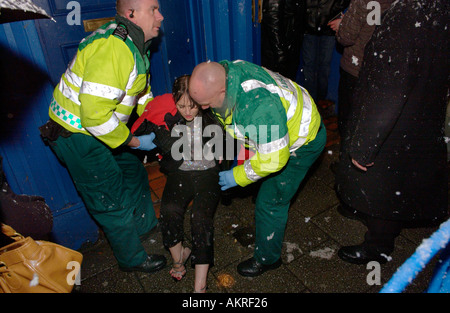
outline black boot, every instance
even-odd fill
[[[241,263],[237,266],[237,270],[240,275],[248,277],[253,277],[258,276],[269,270],[272,270],[277,268],[281,266],[282,262],[281,258],[279,259],[274,263],[269,265],[265,265],[261,263],[260,263],[253,257]]]
[[[392,259],[389,255],[390,255],[391,251],[386,251],[382,249],[371,247],[362,243],[361,245],[351,246],[346,246],[341,248],[338,252],[338,256],[343,260],[350,263],[357,264],[366,264],[372,261],[376,261],[383,264]]]
[[[342,247],[338,252],[338,256],[343,260],[355,264],[366,264],[371,261],[376,261],[382,264],[391,260],[390,254],[394,251],[395,239],[400,233],[402,227],[402,223],[398,221],[385,220],[372,217],[366,217],[366,225],[368,229],[365,235],[364,243],[360,245]]]
[[[137,266],[133,267],[120,267],[120,271],[121,270],[125,272],[136,272],[134,271],[149,273],[156,272],[164,268],[166,264],[166,259],[165,257],[161,255],[153,254],[154,255],[149,255],[145,261],[141,264]]]

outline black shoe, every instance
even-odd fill
[[[382,264],[386,263],[386,262],[391,260],[391,257],[389,256],[390,252],[383,253],[380,249],[375,248],[371,248],[363,244],[362,245],[350,246],[346,246],[341,248],[338,252],[338,256],[344,261],[355,264],[366,264],[372,261],[376,261]]]
[[[248,277],[253,277],[258,276],[269,270],[272,270],[277,268],[281,266],[282,262],[281,258],[279,259],[274,263],[269,265],[265,265],[260,263],[254,258],[253,257],[241,263],[237,266],[237,270],[240,275]]]
[[[154,255],[149,255],[145,261],[140,265],[133,267],[120,267],[121,270],[125,272],[136,272],[134,271],[149,273],[155,272],[160,270],[164,268],[167,262],[165,257],[161,255],[153,254]]]

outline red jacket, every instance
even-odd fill
[[[144,120],[148,120],[159,126],[165,125],[167,129],[167,126],[164,121],[164,116],[168,113],[175,115],[177,112],[176,106],[172,94],[169,93],[158,96],[156,96],[153,100],[148,102],[145,109],[143,114],[136,120],[132,127],[131,132],[134,133]]]

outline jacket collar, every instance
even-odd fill
[[[121,24],[124,25],[128,32],[128,34],[132,40],[135,46],[137,47],[143,57],[146,54],[150,46],[152,40],[147,40],[149,41],[145,42],[145,37],[142,28],[137,25],[126,18],[122,16],[117,14],[115,18],[116,22]]]

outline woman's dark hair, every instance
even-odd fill
[[[190,75],[185,75],[178,77],[175,81],[173,85],[172,92],[173,98],[176,104],[179,101],[184,94],[188,95],[191,100],[192,102],[192,100],[189,95],[189,91],[188,88]]]

